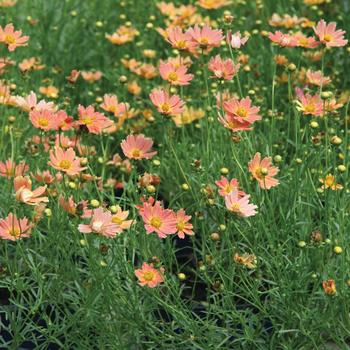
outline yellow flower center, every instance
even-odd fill
[[[325,34],[323,39],[325,40],[323,41],[330,42],[334,39],[333,38],[332,35],[328,34]]]
[[[120,218],[116,216],[115,215],[112,219],[112,222],[116,224],[121,225],[123,222],[124,221]]]
[[[143,273],[143,279],[147,281],[151,281],[153,280],[155,276],[154,277],[154,272],[152,271],[147,271]]]
[[[10,44],[14,44],[16,41],[15,37],[12,35],[9,34],[5,36],[5,42],[10,45]]]
[[[151,221],[150,222],[151,226],[152,226],[158,229],[160,228],[162,224],[162,220],[158,217],[152,217]]]
[[[177,230],[179,231],[183,231],[185,228],[186,224],[183,220],[179,220],[177,223]]]
[[[334,183],[335,181],[333,180],[335,180],[334,176],[330,175],[326,176],[325,180],[325,184],[327,187],[331,187]]]
[[[186,42],[184,40],[181,40],[177,41],[176,45],[178,49],[185,49],[186,47]]]
[[[230,194],[233,189],[231,185],[229,184],[225,186],[224,191],[226,194]]]
[[[238,109],[237,107],[236,114],[242,118],[246,118],[248,114],[248,113],[247,109],[243,107],[239,107]]]
[[[302,46],[306,46],[308,45],[308,41],[306,37],[301,37],[299,40],[299,44]]]
[[[178,76],[176,72],[171,72],[168,76],[168,80],[172,81],[173,82],[177,81],[178,80]]]
[[[84,116],[83,118],[83,122],[85,125],[89,125],[93,123],[95,120],[96,119],[95,116]]]
[[[62,160],[61,162],[60,160],[59,167],[66,170],[70,168],[71,166],[71,162],[67,160]]]
[[[163,112],[164,113],[169,113],[171,108],[169,104],[165,103],[161,105],[161,109]]]
[[[11,236],[16,237],[20,236],[21,232],[19,228],[17,227],[13,227],[13,228],[8,231],[8,232]]]
[[[314,113],[316,109],[316,106],[314,104],[308,103],[310,104],[305,105],[304,110],[305,112],[310,113]]]
[[[231,210],[235,212],[238,212],[240,209],[240,204],[239,203],[235,203],[231,206]]]
[[[209,43],[209,39],[206,37],[204,37],[200,39],[200,44],[203,46],[207,46]]]
[[[38,123],[41,127],[47,127],[49,125],[49,121],[48,120],[43,118],[39,118]]]
[[[135,149],[133,150],[132,151],[132,156],[136,158],[140,157],[141,153],[140,149]]]

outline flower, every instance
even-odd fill
[[[134,220],[126,220],[129,214],[129,211],[123,211],[120,206],[117,206],[117,210],[115,214],[113,214],[111,221],[118,226],[118,230],[117,233],[121,233],[124,229],[125,230],[129,229],[134,222]]]
[[[294,37],[297,42],[297,46],[305,48],[309,48],[312,49],[316,48],[319,44],[314,37],[307,37],[303,34],[299,32],[294,34]]]
[[[112,222],[112,215],[109,211],[105,211],[102,207],[92,210],[91,220],[89,224],[79,224],[78,229],[81,233],[92,233],[92,232],[108,237],[115,237],[120,231],[120,227],[116,224]]]
[[[337,184],[336,181],[335,176],[331,174],[327,174],[324,179],[319,179],[319,180],[323,185],[320,187],[323,189],[339,190],[343,188],[344,187],[340,184]]]
[[[142,208],[140,208],[139,212],[144,222],[145,228],[148,234],[156,232],[159,238],[164,238],[168,235],[177,232],[177,222],[176,217],[173,211],[169,209],[163,209],[159,201],[156,201],[153,205],[147,202],[144,202]]]
[[[229,31],[226,36],[227,42],[231,47],[235,49],[239,49],[243,46],[245,45],[249,38],[250,37],[246,36],[242,37],[240,32],[238,31],[234,34],[233,35],[231,31]]]
[[[184,33],[181,28],[182,27],[174,26],[176,27],[171,27],[166,29],[165,34],[166,32],[166,39],[171,45],[174,49],[183,50],[187,50],[191,51],[195,45],[194,44],[191,40],[191,35],[188,33]]]
[[[272,33],[270,32],[268,38],[274,43],[278,44],[279,46],[286,47],[294,47],[298,45],[298,42],[294,35],[284,34],[282,32],[278,31],[274,32],[276,33]]]
[[[242,123],[246,122],[250,124],[254,123],[256,121],[261,120],[261,116],[258,114],[260,109],[259,107],[253,106],[251,104],[251,100],[249,96],[240,100],[233,98],[223,103],[224,110],[228,115],[232,115],[238,122]]]
[[[253,254],[249,254],[245,253],[242,255],[241,255],[237,253],[234,256],[234,261],[239,264],[246,266],[248,269],[252,269],[256,268],[257,263],[257,259],[255,255]]]
[[[22,110],[26,112],[30,112],[32,110],[40,111],[43,110],[47,110],[51,112],[55,112],[56,108],[53,102],[47,102],[44,100],[37,102],[37,98],[36,94],[32,91],[31,92],[28,96],[24,97],[18,96],[14,96],[14,100],[17,107],[21,108]]]
[[[57,170],[65,172],[67,175],[72,176],[76,175],[80,172],[86,169],[80,166],[80,159],[76,158],[76,154],[74,150],[70,146],[66,151],[59,147],[55,147],[54,150],[50,150],[50,160],[48,164]]]
[[[334,280],[333,279],[329,279],[327,280],[322,282],[322,286],[324,290],[324,292],[328,295],[335,295],[337,291],[336,290],[336,285]]]
[[[146,285],[150,288],[154,288],[159,284],[164,282],[164,276],[163,278],[164,268],[162,268],[162,267],[158,270],[154,268],[152,264],[143,263],[142,268],[140,269],[135,270],[135,274],[138,279],[141,286],[146,286]]]
[[[17,166],[11,159],[9,159],[5,161],[7,162],[0,162],[0,176],[9,178],[17,176],[23,175],[29,170],[29,166],[27,165],[25,161],[21,161]]]
[[[191,220],[191,216],[187,215],[186,216],[185,210],[181,209],[176,213],[176,222],[177,234],[180,239],[184,239],[185,238],[185,234],[190,235],[194,235],[193,229],[192,231],[193,225],[187,221]]]
[[[16,215],[11,213],[4,219],[0,219],[0,238],[8,240],[15,241],[25,237],[30,237],[31,226],[29,223],[27,218],[25,217],[21,219],[17,219]]]
[[[238,190],[238,194],[241,198],[242,197],[247,194],[243,191],[239,190],[239,184],[238,180],[234,178],[229,181],[226,177],[222,176],[221,176],[220,180],[216,181],[215,183],[219,188],[219,194],[224,197],[231,194],[233,191]]]
[[[73,69],[70,73],[70,75],[66,77],[66,79],[69,83],[74,84],[75,84],[81,73],[80,71]]]
[[[74,201],[73,196],[70,196],[67,200],[62,196],[60,196],[58,202],[61,207],[68,213],[72,215],[75,215],[77,210],[77,207]]]
[[[308,70],[306,73],[307,83],[321,87],[321,86],[325,86],[331,83],[331,79],[328,77],[323,75],[321,71],[316,71]]]
[[[48,197],[42,196],[46,190],[46,186],[41,186],[36,189],[32,191],[32,182],[29,177],[18,176],[14,178],[14,187],[16,194],[16,200],[23,203],[31,205],[36,205],[41,202],[49,202]]]
[[[177,67],[171,63],[167,63],[162,61],[160,63],[159,71],[162,78],[162,79],[168,81],[170,85],[175,85],[181,86],[188,85],[191,80],[193,79],[193,75],[191,74],[187,74],[187,68],[185,65],[181,65]]]
[[[17,47],[22,46],[26,46],[29,39],[29,36],[23,36],[22,38],[22,32],[21,30],[17,31],[14,30],[14,27],[12,23],[6,25],[4,29],[0,26],[0,43],[3,43],[7,45],[8,49],[10,52],[14,51]]]
[[[248,163],[249,171],[252,175],[258,182],[260,188],[266,189],[270,189],[270,188],[278,185],[279,181],[273,177],[279,172],[278,168],[271,165],[271,157],[266,157],[261,160],[261,155],[258,151],[254,156],[252,160]]]
[[[185,109],[183,113],[178,115],[173,116],[172,119],[176,125],[177,126],[179,127],[185,125],[185,124],[189,124],[204,117],[205,116],[205,112],[201,109],[195,109],[192,107],[185,107]]]
[[[84,107],[80,104],[78,107],[79,121],[76,123],[79,125],[85,126],[88,130],[91,133],[96,134],[100,134],[103,130],[104,129],[109,127],[113,124],[111,120],[106,117],[102,113],[96,112],[95,111],[93,106]]]
[[[203,8],[206,9],[218,9],[225,6],[232,4],[232,1],[230,0],[198,0],[198,5]]]
[[[118,102],[118,97],[114,95],[109,94],[105,94],[103,98],[103,104],[101,104],[101,108],[108,112],[109,112],[113,113],[115,117],[118,117],[126,113],[129,108],[129,104],[127,103],[122,102]]]
[[[153,140],[144,136],[142,133],[138,135],[128,135],[126,139],[121,142],[121,147],[123,151],[124,155],[130,159],[138,159],[136,160],[145,159],[150,159],[157,154],[157,151],[149,152],[153,144]]]
[[[44,131],[55,130],[59,129],[58,128],[58,119],[57,119],[55,114],[48,110],[44,109],[39,111],[35,110],[30,111],[29,116],[30,119],[34,127],[35,127]]]
[[[310,93],[304,94],[304,93],[302,89],[296,88],[296,92],[298,99],[296,102],[296,106],[297,110],[301,111],[304,115],[310,115],[319,116],[323,114],[323,102],[319,94],[314,95],[308,94]]]
[[[348,40],[345,40],[344,37],[345,31],[341,30],[336,30],[336,23],[331,21],[328,25],[323,19],[317,23],[316,27],[313,28],[315,33],[318,37],[321,43],[322,43],[328,47],[340,47],[345,46],[348,42]]]
[[[186,31],[190,36],[193,43],[195,47],[199,47],[203,49],[218,47],[221,45],[221,41],[223,38],[222,31],[220,30],[211,29],[208,25],[203,26],[202,28],[200,27],[196,24],[193,28],[191,27]]]
[[[210,71],[214,73],[213,77],[226,80],[232,80],[235,75],[237,74],[240,67],[240,64],[235,65],[233,61],[230,59],[222,60],[219,54],[209,60],[208,68],[209,70]]]
[[[218,121],[226,128],[232,131],[232,132],[243,131],[251,130],[250,128],[251,124],[247,121],[239,122],[236,117],[232,114],[224,114],[224,116],[219,115]]]
[[[156,89],[151,92],[149,96],[152,102],[157,108],[158,111],[162,114],[172,116],[180,114],[184,112],[184,104],[185,104],[180,98],[178,95],[174,95],[170,96],[169,95],[166,91],[160,89]]]
[[[81,71],[81,75],[84,80],[89,82],[92,83],[93,83],[101,79],[102,77],[102,72],[98,71]]]
[[[238,191],[239,190],[234,190],[234,191],[229,194],[230,195],[225,196],[225,203],[228,210],[242,217],[248,217],[256,215],[257,211],[256,213],[257,206],[253,204],[250,204],[249,201],[250,195],[246,195],[242,197],[239,196]]]

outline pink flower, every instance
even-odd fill
[[[171,45],[174,49],[183,50],[187,50],[191,51],[195,45],[191,40],[191,35],[188,33],[183,33],[182,29],[180,27],[176,26],[176,27],[167,28],[166,31],[166,39]]]
[[[14,178],[14,187],[16,194],[16,200],[23,203],[30,205],[36,205],[42,202],[49,202],[48,197],[42,196],[46,190],[46,186],[41,186],[36,189],[32,191],[32,182],[29,177],[18,176]]]
[[[124,155],[130,159],[138,159],[136,160],[145,159],[150,159],[158,153],[155,151],[149,152],[153,144],[153,139],[149,138],[143,136],[145,135],[142,134],[138,135],[128,135],[126,139],[121,142],[121,147],[123,151]]]
[[[4,29],[0,26],[0,43],[3,43],[7,45],[8,49],[10,52],[14,51],[17,47],[22,46],[26,46],[29,39],[29,36],[25,36],[21,37],[22,33],[22,31],[21,30],[17,31],[14,30],[14,27],[12,23],[11,24],[7,24]]]
[[[49,170],[46,170],[42,172],[41,171],[37,171],[36,174],[31,174],[32,177],[37,181],[40,183],[43,183],[49,185],[53,183],[58,179],[52,175]]]
[[[110,127],[113,123],[111,120],[106,117],[101,113],[95,111],[93,106],[84,107],[80,104],[78,107],[79,118],[79,122],[78,120],[77,125],[81,125],[86,127],[90,133],[96,134],[100,134],[104,129]]]
[[[240,32],[238,30],[234,35],[230,30],[227,34],[227,41],[230,46],[235,49],[240,49],[242,45],[243,46],[245,45],[249,38],[250,37],[246,36],[242,37]]]
[[[175,85],[181,86],[188,85],[191,80],[193,79],[193,75],[191,74],[187,74],[187,68],[185,65],[181,65],[178,67],[172,64],[173,63],[168,63],[161,61],[160,64],[159,71],[162,78],[162,79],[168,81],[171,85]]]
[[[243,191],[239,190],[239,184],[238,180],[234,178],[229,181],[226,177],[222,176],[221,176],[220,180],[216,181],[215,183],[219,188],[219,194],[224,197],[231,194],[233,192],[237,190],[238,190],[238,194],[241,198],[247,194]]]
[[[129,214],[129,210],[123,211],[120,206],[117,206],[117,212],[113,214],[111,221],[118,226],[118,232],[116,233],[120,233],[125,230],[129,229],[134,222],[134,220],[126,220]]]
[[[118,117],[126,113],[129,108],[129,103],[119,102],[117,96],[109,94],[105,94],[104,97],[103,104],[101,104],[101,108],[108,112],[109,112],[113,113],[115,117]]]
[[[15,241],[25,237],[30,237],[31,226],[29,223],[27,218],[25,217],[21,219],[17,219],[16,215],[11,213],[4,219],[0,219],[0,238],[8,240]]]
[[[279,31],[274,32],[276,33],[269,33],[269,39],[280,46],[285,47],[294,47],[298,45],[298,41],[297,40],[293,35],[285,34]]]
[[[180,114],[184,112],[184,104],[185,104],[180,98],[178,95],[169,96],[169,95],[166,91],[157,89],[159,90],[153,90],[149,95],[152,102],[157,108],[158,111],[162,114],[172,116]]]
[[[142,268],[140,269],[135,270],[135,274],[138,279],[141,286],[147,286],[150,288],[154,288],[159,284],[164,282],[164,276],[163,278],[164,268],[162,268],[162,267],[158,270],[154,268],[152,264],[143,263]]]
[[[14,101],[16,105],[24,111],[26,112],[30,112],[32,110],[40,111],[43,110],[47,110],[51,112],[55,112],[56,108],[53,102],[47,102],[44,100],[37,102],[37,98],[36,94],[32,91],[31,92],[28,96],[24,97],[18,96],[14,96]]]
[[[72,176],[76,175],[80,172],[86,169],[80,166],[80,159],[76,158],[76,154],[72,147],[65,151],[59,147],[55,147],[54,151],[50,149],[50,160],[48,164],[57,170],[65,172],[67,175]]]
[[[164,238],[168,235],[173,234],[177,231],[177,222],[175,214],[171,209],[163,209],[159,201],[156,201],[154,205],[145,202],[139,212],[144,222],[145,228],[148,234],[156,232],[159,238]]]
[[[252,106],[250,97],[247,97],[240,100],[233,98],[228,101],[224,102],[224,110],[228,115],[232,115],[238,122],[242,123],[246,122],[250,124],[254,123],[256,121],[261,120],[261,116],[259,115],[260,107]]]
[[[321,87],[321,86],[325,86],[331,83],[331,79],[328,77],[323,75],[321,71],[316,71],[308,70],[306,74],[307,82],[309,84],[315,85]]]
[[[176,222],[177,234],[180,239],[184,239],[185,238],[185,234],[190,235],[194,235],[193,229],[193,225],[188,221],[192,218],[190,217],[192,216],[186,215],[185,210],[181,209],[176,213]]]
[[[257,206],[253,204],[250,204],[249,201],[250,195],[246,195],[242,197],[239,196],[238,191],[239,190],[235,190],[229,195],[225,197],[225,203],[228,210],[242,217],[248,217],[256,215],[257,211],[256,213]]]
[[[294,38],[295,38],[297,42],[297,46],[305,48],[309,48],[311,49],[316,48],[319,44],[319,42],[313,37],[307,37],[303,34],[299,32],[294,34]]]
[[[29,117],[34,127],[35,127],[44,131],[55,130],[59,129],[58,128],[58,119],[57,119],[55,114],[48,110],[41,110],[39,111],[33,110],[29,112]]]
[[[192,41],[195,47],[199,47],[203,49],[211,48],[215,47],[219,47],[223,38],[222,31],[220,30],[216,30],[212,29],[207,25],[203,26],[202,28],[200,27],[196,24],[192,29],[192,27],[187,30],[186,33],[190,35]]]
[[[297,106],[296,105],[297,110],[301,111],[304,115],[308,115],[319,116],[323,114],[323,102],[319,94],[314,95],[308,94],[310,93],[304,94],[304,93],[302,89],[296,88],[296,92],[298,99],[296,102]]]
[[[332,22],[328,24],[322,19],[322,20],[317,23],[316,27],[313,28],[315,33],[318,37],[321,43],[322,43],[328,47],[341,47],[347,45],[348,41],[344,39],[344,37],[345,31],[341,30],[336,30],[336,23]]]
[[[232,114],[224,114],[222,117],[219,113],[219,117],[218,119],[221,124],[226,128],[232,131],[232,132],[245,131],[251,130],[251,123],[250,123],[246,121],[241,122],[237,120],[237,118]]]
[[[89,224],[80,224],[77,229],[82,233],[92,233],[92,232],[108,237],[115,237],[118,232],[120,232],[118,225],[112,222],[112,214],[108,211],[106,211],[102,208],[96,208],[92,212],[91,220]]]
[[[215,56],[209,61],[208,67],[209,71],[213,72],[214,74],[213,78],[214,77],[221,79],[228,80],[232,80],[233,78],[237,73],[240,67],[240,64],[235,65],[233,61],[230,59],[222,60],[219,54]]]
[[[272,166],[271,157],[266,157],[261,160],[261,155],[258,151],[249,163],[248,162],[249,171],[252,175],[258,182],[260,188],[266,189],[270,189],[270,188],[278,185],[279,181],[273,177],[280,171],[277,167]]]
[[[25,161],[21,161],[17,166],[11,159],[7,159],[5,163],[4,162],[0,162],[0,176],[9,178],[17,176],[23,175],[29,170],[29,166],[27,165]]]

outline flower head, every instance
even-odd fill
[[[324,290],[325,294],[330,295],[335,295],[337,291],[336,289],[336,285],[334,280],[332,279],[330,279],[322,282],[322,286]]]
[[[151,149],[153,144],[153,140],[144,136],[142,133],[138,135],[128,135],[126,139],[121,142],[121,147],[123,151],[124,155],[130,159],[134,159],[138,160],[143,159],[150,159],[156,155],[158,151],[149,152]]]
[[[329,174],[322,178],[318,180],[323,184],[321,187],[323,189],[339,190],[343,188],[343,186],[342,185],[337,183],[334,175],[330,174]]]
[[[157,109],[160,113],[165,115],[174,116],[183,113],[185,109],[184,108],[184,103],[180,98],[178,95],[174,95],[170,96],[167,92],[163,90],[157,89],[158,90],[153,90],[149,95],[152,102],[157,108]]]
[[[317,35],[321,43],[322,43],[328,47],[340,47],[345,46],[348,42],[348,40],[345,40],[344,37],[345,31],[341,30],[336,30],[336,23],[334,22],[327,23],[322,19],[323,20],[319,21],[314,29],[315,34]]]
[[[29,170],[29,166],[27,165],[25,161],[21,161],[17,166],[11,159],[9,159],[4,162],[0,162],[0,176],[9,178],[17,176],[23,175]]]
[[[190,217],[192,216],[186,215],[185,210],[181,209],[176,213],[176,222],[177,234],[180,239],[184,239],[185,238],[185,234],[190,235],[194,235],[193,229],[193,225],[188,221],[192,218]]]
[[[142,207],[139,212],[144,222],[145,227],[147,234],[149,234],[155,231],[160,238],[164,238],[168,235],[177,232],[177,222],[176,217],[173,211],[169,209],[163,209],[159,201],[155,201],[154,205],[147,202],[144,202]]]
[[[41,202],[47,202],[49,201],[48,197],[42,196],[46,190],[46,186],[41,186],[36,189],[32,191],[32,183],[29,177],[18,176],[14,178],[14,187],[16,194],[16,199],[20,202],[31,205],[36,205]]]
[[[228,210],[242,217],[248,217],[256,215],[257,211],[256,213],[257,206],[253,204],[249,203],[249,201],[250,195],[246,195],[242,197],[239,196],[238,191],[239,190],[235,190],[225,197],[225,203]]]
[[[129,229],[134,222],[134,220],[126,220],[129,214],[129,210],[123,211],[120,206],[117,206],[117,210],[116,213],[113,214],[112,217],[111,221],[118,226],[118,232],[116,233],[120,233],[125,230]]]
[[[159,71],[162,78],[163,79],[169,82],[170,83],[168,84],[181,86],[188,85],[191,80],[193,79],[193,75],[191,74],[187,74],[187,67],[184,65],[176,66],[171,63],[167,63],[162,61],[160,63]]]
[[[102,208],[99,208],[92,210],[90,224],[81,224],[78,226],[78,230],[83,233],[96,233],[108,237],[115,237],[117,233],[121,231],[118,225],[112,222],[112,214],[108,211],[107,211]]]
[[[296,108],[300,111],[305,115],[308,115],[319,116],[323,114],[323,102],[319,94],[312,95],[308,93],[306,94],[302,91],[304,90],[297,88],[296,92],[298,99],[296,102]]]
[[[79,119],[77,123],[79,125],[81,125],[86,127],[90,133],[96,134],[100,134],[103,130],[109,127],[113,124],[111,120],[101,113],[95,111],[93,106],[84,107],[81,105],[79,105],[78,108]]]
[[[164,282],[164,276],[163,278],[164,268],[160,268],[158,271],[152,264],[143,263],[142,268],[140,269],[135,270],[135,274],[138,279],[141,286],[147,286],[150,288],[154,288],[159,284]]]
[[[224,102],[223,107],[226,114],[231,115],[240,123],[246,122],[250,124],[254,123],[256,121],[261,120],[261,116],[259,115],[260,107],[252,106],[250,97],[247,97],[240,100],[233,98],[228,101]]]
[[[4,29],[0,26],[0,43],[3,43],[7,45],[8,49],[10,52],[14,51],[17,47],[22,46],[26,46],[29,39],[29,36],[22,36],[22,32],[21,30],[17,31],[14,30],[14,27],[12,23],[6,25]]]
[[[192,41],[195,47],[198,47],[203,49],[207,49],[215,47],[219,47],[223,38],[222,32],[221,30],[211,29],[210,26],[206,25],[201,28],[196,24],[192,29],[192,27],[188,29],[186,33],[190,35]]]
[[[298,45],[298,42],[294,35],[284,34],[280,31],[276,31],[275,33],[269,33],[269,39],[274,43],[282,47],[294,47]]]
[[[79,173],[87,168],[80,167],[80,159],[76,158],[76,154],[73,148],[69,148],[65,151],[60,147],[55,147],[54,150],[50,150],[50,160],[48,163],[49,165],[58,170],[66,173],[67,175],[72,176],[79,174]]]
[[[278,185],[279,181],[273,177],[280,171],[277,167],[272,166],[271,161],[271,157],[266,157],[261,160],[261,155],[258,151],[249,163],[248,162],[249,171],[252,175],[258,182],[260,188],[266,189],[270,189],[270,188]]]
[[[241,198],[242,197],[247,194],[243,191],[239,190],[239,184],[238,180],[234,178],[229,181],[226,177],[222,176],[221,176],[220,180],[216,181],[215,183],[219,188],[219,194],[224,197],[231,194],[233,192],[237,190],[238,190],[238,194]]]
[[[226,38],[228,43],[231,47],[235,49],[239,49],[243,46],[245,45],[249,38],[250,37],[246,36],[242,37],[241,33],[239,31],[233,34],[231,33],[233,32],[229,31]]]
[[[5,219],[0,219],[0,238],[8,240],[15,241],[25,237],[30,237],[31,226],[28,221],[26,217],[19,219],[14,214],[10,213]]]
[[[232,80],[235,75],[237,74],[240,67],[240,64],[235,65],[233,61],[230,59],[222,60],[219,54],[214,57],[210,59],[208,66],[208,69],[214,74],[213,77],[226,80]]]

